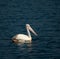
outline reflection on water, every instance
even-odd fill
[[[32,43],[24,43],[26,44],[22,43],[17,43],[18,49],[21,50],[25,51],[24,54],[27,50],[29,53],[32,49]]]
[[[17,45],[17,50],[19,51],[17,52],[18,57],[16,56],[17,58],[19,58],[19,59],[25,59],[28,58],[28,59],[31,58],[31,53],[30,52],[32,52],[32,42],[31,43],[17,43],[16,45]],[[16,51],[15,51],[16,52]],[[19,53],[19,54],[18,54]],[[29,55],[30,54],[30,55]]]
[[[26,46],[31,47],[32,43],[32,42],[28,43],[15,43],[19,46],[28,45]]]

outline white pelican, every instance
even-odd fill
[[[14,41],[12,42],[25,42],[30,41],[31,43],[32,38],[30,32],[30,31],[37,36],[36,32],[33,30],[29,24],[26,24],[26,27],[28,35],[20,34],[16,34],[18,35],[13,36],[12,40]]]

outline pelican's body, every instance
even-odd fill
[[[21,42],[30,41],[31,43],[32,38],[30,32],[31,31],[36,35],[37,35],[34,31],[30,26],[29,24],[26,24],[26,27],[28,35],[22,34],[18,34],[14,36],[12,37],[14,38],[12,38],[14,42]],[[30,31],[29,32],[29,30],[30,30]]]
[[[27,36],[27,35],[22,34],[18,34],[14,37],[17,39],[26,40],[31,40],[32,38]]]

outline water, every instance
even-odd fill
[[[60,1],[56,0],[58,1],[54,1],[50,0],[51,1],[45,0],[17,0],[19,1],[15,0],[0,0],[0,59],[60,59],[60,8],[59,10],[60,6]],[[31,43],[26,43],[18,45],[18,44],[13,43],[11,38],[15,35],[21,33],[23,33],[27,35],[26,29],[25,26],[26,23],[30,24],[33,29],[37,32],[38,36],[34,36],[31,32],[32,38],[33,38]]]

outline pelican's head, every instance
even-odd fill
[[[30,30],[31,32],[37,36],[36,32],[33,30],[29,24],[26,24],[26,28]]]

